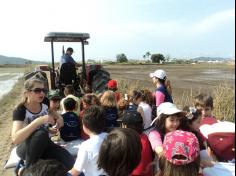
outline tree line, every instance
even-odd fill
[[[146,52],[143,56],[144,61],[146,59],[150,60],[148,59],[150,59],[152,63],[161,63],[166,61],[167,59],[163,54],[159,53],[155,54],[151,54],[150,52]],[[128,60],[127,56],[123,53],[119,54],[117,54],[116,57],[117,62],[122,63],[128,62]]]

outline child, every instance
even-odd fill
[[[151,145],[149,141],[147,135],[142,132],[143,130],[143,119],[140,113],[133,111],[129,111],[131,112],[125,112],[123,116],[122,123],[122,127],[125,128],[129,128],[133,129],[137,132],[139,133],[141,141],[142,147],[141,160],[139,164],[132,173],[131,176],[138,176],[136,175],[143,176],[152,176],[152,169],[151,164],[153,159],[152,158],[152,150]]]
[[[225,122],[220,122],[210,125],[204,125],[200,127],[201,130],[204,136],[206,137],[208,146],[208,150],[209,154],[213,159],[216,163],[215,162],[214,167],[208,168],[204,168],[203,171],[203,175],[206,176],[230,176],[235,175],[235,124],[231,122],[223,121]]]
[[[118,108],[115,97],[114,92],[113,92],[109,90],[107,91],[105,91],[101,98],[101,105],[103,108],[106,121],[106,131],[109,132],[115,127],[118,127],[119,125],[117,121],[118,117]]]
[[[100,105],[100,101],[99,100],[96,96],[95,94],[86,94],[82,97],[81,102],[81,104],[82,108],[81,106],[80,116],[81,122],[83,118],[84,111],[90,107],[90,106],[95,105]],[[83,128],[81,128],[81,137],[83,140],[87,140],[89,137],[83,130]]]
[[[127,111],[137,111],[139,103],[141,102],[142,93],[140,91],[134,90],[133,90],[129,100],[127,101],[129,102],[127,107],[126,110]]]
[[[141,145],[140,138],[137,132],[132,129],[126,128],[116,128],[109,133],[102,143],[101,147],[100,148],[98,160],[98,166],[99,168],[103,168],[107,174],[105,175],[110,176],[129,176],[132,172],[137,166],[140,163],[142,146]]]
[[[159,156],[162,154],[163,150],[163,141],[165,136],[168,132],[172,132],[178,129],[180,125],[180,121],[182,117],[183,118],[185,114],[182,110],[178,109],[174,104],[167,102],[163,103],[157,108],[157,116],[153,121],[151,124],[155,123],[155,129],[150,132],[149,136],[149,140],[151,143],[152,148],[155,153]]]
[[[67,173],[66,169],[61,163],[56,160],[39,160],[38,162],[28,168],[24,171],[22,176],[69,176]]]
[[[151,92],[147,90],[142,90],[140,91],[142,95],[141,97],[141,101],[138,106],[137,111],[142,115],[143,121],[143,126],[144,130],[147,130],[147,134],[146,132],[147,135],[148,131],[147,129],[149,128],[152,121],[152,110],[151,105],[152,107],[152,102],[149,95],[150,95]]]
[[[171,97],[172,92],[171,88],[170,83],[168,80],[167,82],[166,73],[164,70],[158,69],[160,70],[156,70],[154,73],[150,73],[150,77],[152,78],[153,82],[157,89],[155,91],[155,97],[156,107],[158,107],[161,103],[166,102],[174,103],[173,102],[172,95]]]
[[[76,161],[73,168],[68,172],[73,176],[77,176],[83,172],[85,176],[91,176],[106,175],[102,169],[98,169],[97,165],[97,161],[100,147],[102,142],[106,136],[106,133],[103,133],[105,126],[105,120],[102,109],[100,107],[96,106],[92,106],[85,110],[84,115],[82,120],[84,132],[89,135],[89,139],[83,142],[82,143],[79,148]]]
[[[61,97],[59,93],[59,90],[50,90],[48,94],[48,97],[50,105],[50,109],[55,110],[53,111],[58,111],[60,109],[60,105]]]
[[[213,105],[213,98],[211,96],[204,94],[200,93],[202,94],[200,94],[195,97],[194,98],[194,105],[196,108],[197,109],[201,111],[202,113],[202,118],[201,125],[207,124],[211,125],[212,124],[217,123],[217,119],[212,115]]]
[[[76,106],[74,110],[74,111],[78,116],[80,113],[80,100],[79,98],[75,96],[75,91],[73,86],[71,85],[66,85],[65,90],[64,88],[64,93],[65,97],[62,99],[60,105],[61,103],[62,113],[62,114],[66,112],[65,111],[64,103],[63,103],[65,99],[69,97],[74,99],[76,102]]]
[[[80,134],[81,130],[80,128],[81,124],[79,117],[73,112],[76,107],[76,101],[72,98],[66,98],[64,101],[64,107],[66,112],[63,114],[62,115],[62,116],[64,120],[64,125],[61,129],[60,131],[60,135],[63,140],[67,142],[68,141],[76,140],[76,139],[80,138]]]
[[[181,121],[180,129],[185,131],[192,132],[197,138],[199,142],[200,152],[201,163],[201,167],[211,167],[214,165],[211,163],[211,159],[207,153],[206,148],[206,143],[205,139],[202,135],[199,128],[200,128],[200,124],[202,119],[202,115],[201,111],[197,110],[195,107],[191,107],[185,106],[183,109],[184,112],[186,112],[186,115]]]
[[[117,81],[112,79],[113,80],[110,80],[107,84],[108,90],[110,90],[114,92],[115,94],[116,102],[120,102],[119,101],[121,97],[121,95],[119,91],[118,92],[118,88]]]
[[[165,137],[163,145],[163,154],[160,159],[159,162],[160,173],[156,176],[198,176],[199,172],[200,165],[199,146],[198,140],[193,133],[177,130],[176,131],[168,133]]]

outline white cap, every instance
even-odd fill
[[[151,78],[156,77],[160,79],[165,79],[166,75],[166,72],[164,70],[158,69],[160,70],[156,70],[154,73],[150,73],[150,76]]]
[[[235,123],[230,122],[226,121],[221,122],[220,120],[218,123],[215,123],[211,125],[206,124],[201,126],[200,125],[200,130],[204,137],[207,138],[208,138],[208,135],[216,133],[234,133],[235,131]]]
[[[163,102],[165,103],[162,103],[158,106],[157,111],[157,117],[152,121],[151,125],[153,125],[154,122],[159,118],[161,114],[170,115],[176,114],[179,113],[183,113],[184,115],[184,112],[176,107],[176,105],[172,103],[168,102]]]

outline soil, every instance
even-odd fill
[[[149,88],[150,90],[155,89],[149,77],[149,73],[153,72],[157,69],[164,69],[167,73],[168,78],[171,80],[172,87],[175,95],[176,96],[180,93],[190,89],[197,90],[199,89],[204,90],[207,92],[211,92],[216,86],[225,81],[231,86],[234,86],[235,82],[235,69],[234,65],[220,65],[208,64],[202,65],[196,64],[198,65],[107,65],[103,67],[110,72],[112,79],[125,80],[131,84],[135,82],[139,82],[145,87]],[[14,87],[13,91],[6,96],[10,101],[5,103],[0,104],[0,134],[1,138],[0,143],[0,176],[13,176],[13,170],[11,169],[3,170],[4,165],[9,156],[10,152],[13,147],[11,143],[12,114],[14,107],[18,104],[21,97],[22,86],[17,86],[19,87]]]

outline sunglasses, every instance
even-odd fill
[[[37,94],[40,94],[42,91],[45,95],[48,91],[48,90],[44,88],[36,88],[31,90],[29,90]]]

